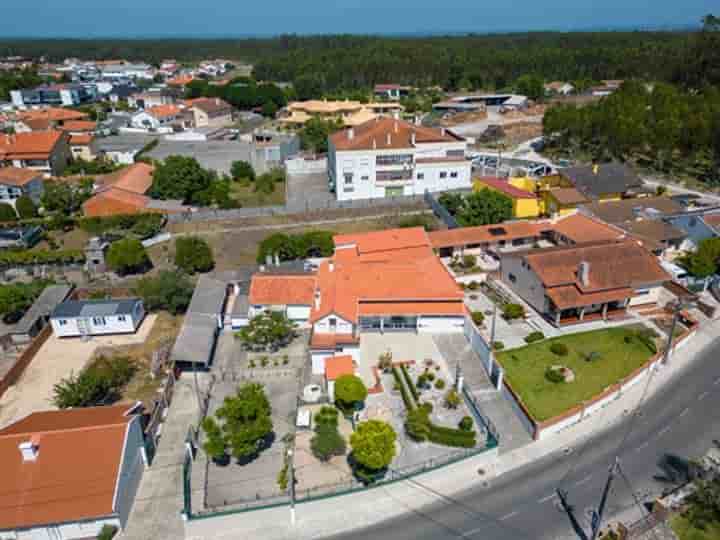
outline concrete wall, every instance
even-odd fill
[[[524,263],[523,259],[517,256],[503,256],[501,259],[501,277],[502,281],[524,300],[540,313],[545,313],[547,309],[544,286],[535,273]]]
[[[125,528],[144,470],[143,450],[144,444],[140,417],[135,417],[129,425],[126,437],[126,442],[120,470],[115,498],[115,510],[120,520],[121,528]]]
[[[421,316],[418,320],[418,332],[423,333],[459,333],[463,331],[465,322],[465,317],[461,316],[455,317],[441,317]]]

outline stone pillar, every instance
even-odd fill
[[[560,324],[561,312],[560,310],[556,310],[555,317],[555,322],[558,327]]]
[[[497,391],[501,391],[502,387],[503,380],[504,374],[504,370],[501,368],[499,368],[497,377],[496,388]]]
[[[602,316],[603,320],[606,320],[607,317],[608,303],[606,303],[603,305],[602,312]]]
[[[579,320],[582,321],[584,320],[585,310],[587,308],[583,307],[582,307],[579,312]]]

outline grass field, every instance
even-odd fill
[[[720,540],[720,524],[714,524],[709,526],[704,530],[697,529],[691,526],[687,519],[678,514],[670,520],[671,527],[680,540]]]
[[[652,354],[649,348],[636,338],[626,344],[623,338],[634,333],[639,327],[617,327],[603,330],[573,334],[546,340],[517,349],[496,353],[496,357],[504,369],[507,380],[523,401],[535,420],[543,421],[558,415],[596,395],[609,386],[619,381],[645,362]],[[575,376],[575,381],[555,383],[548,380],[545,375],[547,367],[558,365],[570,368]],[[570,352],[565,356],[559,356],[550,351],[552,343],[564,343]],[[592,353],[599,353],[600,357],[589,361],[586,356]]]
[[[283,206],[285,202],[286,187],[284,182],[276,182],[274,185],[274,190],[272,194],[267,194],[260,192],[254,190],[254,185],[249,183],[246,185],[240,182],[231,182],[231,188],[230,197],[239,203],[243,207]]]

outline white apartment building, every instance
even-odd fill
[[[331,186],[335,191],[338,200],[363,199],[422,194],[426,191],[434,192],[471,187],[471,163],[465,156],[467,143],[465,139],[443,128],[436,129],[419,126],[398,119],[379,117],[356,127],[337,132],[329,138],[328,173]]]

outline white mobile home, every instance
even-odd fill
[[[137,331],[146,313],[141,298],[125,298],[123,299],[84,300],[68,300],[59,305],[53,312],[50,319],[54,334],[59,337],[70,337],[133,333]]]

